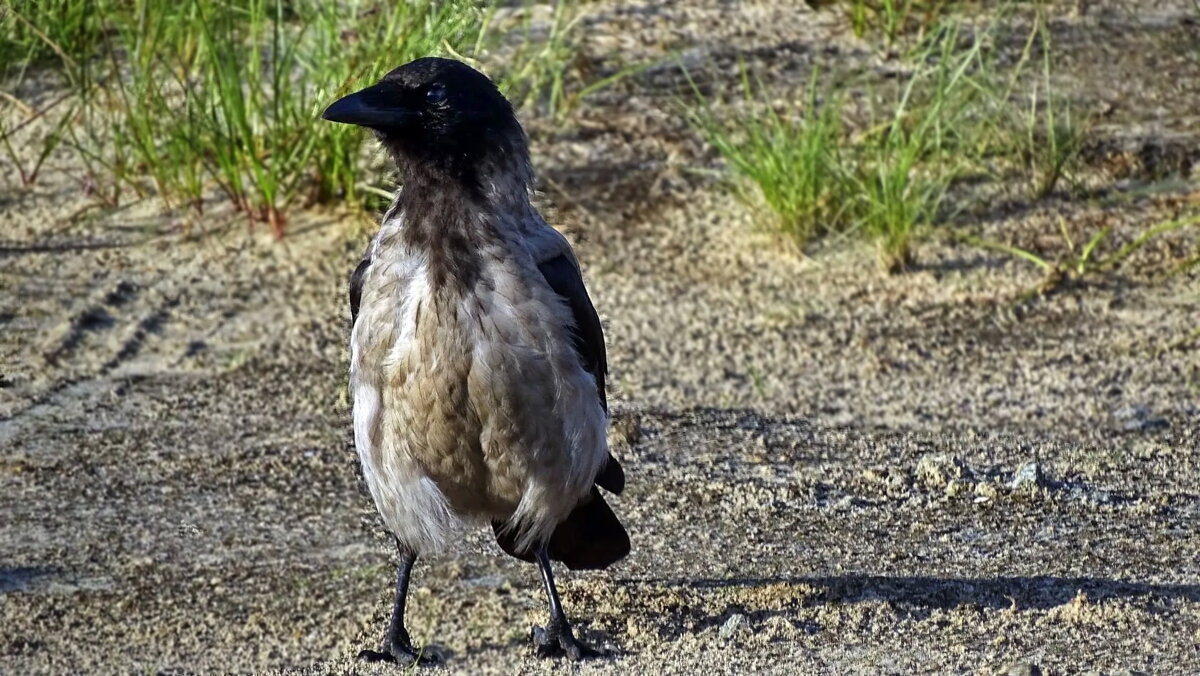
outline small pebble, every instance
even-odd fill
[[[1168,421],[1163,418],[1153,416],[1150,407],[1143,405],[1121,407],[1113,411],[1113,417],[1125,431],[1149,431],[1169,427]]]
[[[976,495],[984,501],[995,499],[1000,494],[994,483],[988,481],[984,481],[976,485],[975,490]]]
[[[930,454],[922,457],[919,461],[916,468],[916,477],[924,484],[931,487],[944,487],[952,480],[965,478],[970,475],[970,470],[964,462],[956,456],[940,454]]]
[[[1011,489],[1018,490],[1026,487],[1035,488],[1049,487],[1049,483],[1040,464],[1034,460],[1026,463],[1017,470],[1012,479],[1009,485]]]
[[[1007,676],[1041,676],[1043,672],[1037,664],[1026,662],[1018,662],[1011,665],[1003,673]]]
[[[719,631],[719,637],[723,640],[731,640],[741,633],[748,632],[750,628],[748,619],[742,613],[735,613],[724,622]]]

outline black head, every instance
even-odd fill
[[[378,83],[334,102],[323,113],[323,119],[372,128],[401,164],[429,166],[458,175],[477,175],[487,165],[502,165],[512,161],[527,163],[524,134],[510,105],[489,78],[471,67],[454,60],[428,57],[415,60],[390,72]]]

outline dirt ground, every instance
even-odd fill
[[[630,478],[625,494],[611,501],[631,531],[633,554],[609,571],[559,575],[569,615],[611,655],[576,667],[532,658],[528,630],[545,619],[536,568],[504,557],[482,532],[442,559],[418,562],[408,616],[415,640],[443,646],[449,673],[896,673],[1069,674],[1200,673],[1200,356],[1200,276],[1159,277],[1197,238],[1168,238],[1139,252],[1122,271],[1023,305],[1015,301],[1041,274],[1022,260],[929,238],[918,244],[915,272],[881,276],[868,246],[840,246],[804,259],[761,232],[721,186],[699,171],[716,163],[686,127],[675,101],[687,86],[672,61],[588,99],[567,127],[528,121],[547,206],[576,242],[609,337],[615,451]],[[379,641],[387,615],[394,555],[357,473],[345,390],[348,322],[343,283],[370,231],[354,217],[308,213],[281,243],[236,224],[200,233],[142,203],[101,219],[74,218],[87,204],[63,154],[34,189],[5,188],[0,205],[0,674],[183,673],[391,674],[395,667],[360,665],[352,656]],[[1083,184],[1031,204],[1014,189],[960,220],[982,233],[1052,254],[1060,216],[1080,234],[1108,225],[1122,241],[1193,206],[1200,125],[1200,26],[1192,3],[1092,4],[1085,13],[1072,1],[1054,9],[1063,89],[1099,115]],[[849,68],[899,67],[826,15],[787,1],[670,3],[646,1],[593,4],[585,52],[601,68],[678,53],[717,83],[748,61],[784,90],[802,88],[817,63]]]

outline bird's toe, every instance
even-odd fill
[[[531,633],[536,655],[540,658],[559,657],[565,656],[573,661],[577,661],[602,656],[601,653],[575,638],[569,627],[553,627],[548,628],[534,627]]]
[[[371,663],[380,662],[396,662],[396,658],[391,653],[382,651],[378,651],[367,649],[360,651],[357,657],[359,661]]]
[[[367,649],[360,651],[357,658],[361,661],[371,663],[385,662],[405,666],[410,666],[414,664],[421,666],[433,666],[444,663],[445,658],[441,651],[428,646],[417,650],[411,646],[392,645],[385,646],[379,651]]]

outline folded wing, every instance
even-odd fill
[[[626,556],[631,549],[628,534],[599,491],[594,487],[591,492],[554,531],[548,544],[549,556],[573,569],[603,569]],[[573,343],[583,366],[595,379],[599,401],[607,412],[605,381],[607,364],[602,325],[584,285],[579,268],[570,256],[563,254],[544,261],[538,266],[547,283],[566,303],[574,316]],[[623,468],[611,454],[605,466],[595,478],[595,484],[617,495],[623,490],[625,481]],[[493,524],[498,543],[505,552],[521,560],[534,561],[532,553],[518,550],[512,533],[498,524]]]

